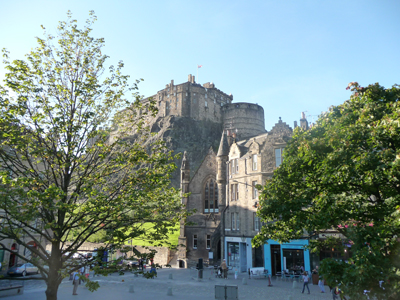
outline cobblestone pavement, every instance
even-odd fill
[[[293,282],[286,282],[273,279],[272,283],[273,287],[268,287],[268,279],[248,279],[246,274],[240,274],[236,281],[231,274],[227,280],[218,278],[213,275],[211,270],[204,270],[203,279],[198,280],[196,270],[180,269],[162,269],[158,271],[158,277],[154,279],[147,279],[142,276],[136,277],[131,272],[121,276],[115,274],[105,277],[101,276],[91,277],[91,279],[99,282],[100,288],[93,293],[89,291],[82,285],[78,287],[78,296],[72,296],[72,284],[70,280],[65,279],[59,288],[58,299],[62,300],[79,299],[88,299],[105,300],[111,299],[115,300],[120,299],[139,299],[143,300],[162,299],[174,299],[178,300],[189,299],[194,300],[215,299],[215,285],[237,285],[238,289],[239,299],[247,300],[251,299],[282,300],[287,300],[291,294],[293,299],[300,300],[306,299],[311,300],[333,299],[329,292],[329,287],[325,287],[327,294],[320,293],[319,286],[310,284],[311,294],[301,293],[302,287],[302,283],[296,283],[293,289]],[[27,300],[45,300],[45,286],[43,282],[37,283],[25,283],[24,295],[1,298],[4,299]],[[167,296],[168,287],[172,288],[173,296]],[[247,285],[243,285],[242,280],[245,276],[247,279]],[[129,293],[130,286],[133,286],[134,293]],[[168,278],[171,273],[174,279]]]

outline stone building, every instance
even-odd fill
[[[283,159],[282,153],[287,141],[292,137],[292,129],[280,119],[269,132],[251,136],[246,136],[242,127],[238,127],[223,132],[217,154],[211,149],[192,178],[188,178],[189,170],[189,164],[186,154],[182,162],[182,191],[192,193],[186,198],[182,199],[188,210],[197,210],[188,220],[193,225],[181,226],[180,244],[185,245],[179,253],[178,260],[182,261],[181,265],[192,266],[197,263],[198,258],[202,258],[210,264],[219,264],[222,258],[226,258],[228,266],[241,272],[245,272],[251,267],[262,267],[265,263],[264,251],[262,247],[252,248],[251,239],[259,232],[261,224],[259,219],[256,215],[258,204],[258,192],[257,185],[262,185],[266,179],[272,176],[273,172],[281,163]],[[308,124],[303,113],[301,125],[307,128]],[[238,140],[236,132],[241,132],[245,138]],[[238,117],[243,118],[239,108]]]
[[[256,104],[243,102],[233,103],[233,97],[217,89],[214,84],[209,82],[202,85],[195,82],[195,77],[189,74],[187,82],[175,85],[173,80],[164,88],[152,96],[142,100],[143,107],[152,99],[156,101],[158,112],[156,116],[146,116],[147,122],[158,139],[166,141],[168,147],[176,152],[185,153],[182,159],[180,173],[172,180],[172,184],[182,190],[182,201],[189,211],[194,211],[185,224],[181,222],[177,259],[181,267],[195,267],[200,257],[208,264],[219,264],[222,258],[226,258],[229,266],[245,272],[249,267],[264,265],[264,251],[262,247],[255,249],[251,247],[251,239],[257,234],[261,225],[256,215],[258,200],[258,190],[254,187],[265,182],[282,160],[282,153],[287,141],[292,135],[292,129],[285,123],[280,120],[268,133],[265,128],[263,107]],[[302,127],[308,127],[304,114],[300,122]]]

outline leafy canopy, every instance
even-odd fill
[[[147,117],[156,113],[155,102],[142,103],[137,91],[139,80],[130,85],[128,76],[122,73],[123,63],[106,68],[107,55],[102,53],[104,40],[89,36],[96,18],[92,11],[82,30],[68,12],[68,22],[59,22],[57,38],[45,33],[45,38],[37,38],[38,46],[27,55],[25,60],[10,60],[8,51],[3,50],[4,63],[7,70],[4,86],[0,86],[0,194],[0,240],[13,239],[22,247],[29,248],[33,255],[25,258],[39,267],[42,275],[48,284],[47,299],[56,299],[58,286],[67,273],[80,267],[86,261],[76,261],[69,259],[84,242],[97,234],[114,246],[123,245],[126,240],[143,236],[148,240],[155,242],[164,240],[183,215],[179,193],[169,186],[169,176],[177,168],[172,162],[173,156],[160,141],[144,145],[150,134],[145,122]],[[51,253],[46,252],[45,244],[50,245]],[[145,235],[151,223],[151,235]],[[136,132],[136,139],[126,137]],[[5,243],[5,249],[11,252],[10,245]],[[21,252],[15,253],[23,260]],[[140,115],[136,114],[140,110],[145,112]],[[72,236],[72,243],[66,243]],[[92,283],[91,288],[95,288],[97,284]],[[45,263],[50,269],[43,268]]]
[[[353,81],[348,88],[354,92],[349,100],[321,115],[315,125],[310,130],[304,131],[298,128],[285,150],[283,163],[274,173],[273,178],[267,181],[261,196],[259,216],[267,223],[253,242],[260,245],[269,238],[283,242],[302,237],[310,237],[310,248],[317,253],[322,249],[351,244],[351,259],[347,262],[336,261],[328,259],[323,260],[320,270],[330,285],[341,284],[342,289],[354,299],[361,297],[362,291],[366,289],[378,299],[398,299],[400,278],[399,269],[400,203],[400,88],[396,85],[388,89],[376,84],[363,88]],[[318,239],[318,233],[331,229],[336,230],[344,236],[344,240],[330,239],[322,240]],[[385,290],[379,287],[378,280],[384,280]]]

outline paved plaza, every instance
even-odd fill
[[[59,287],[58,300],[83,299],[110,300],[125,299],[138,299],[142,300],[165,299],[171,299],[184,300],[191,299],[195,300],[206,299],[215,299],[215,285],[237,285],[238,289],[239,299],[254,300],[262,299],[281,300],[286,300],[290,294],[293,300],[312,299],[310,300],[329,299],[333,299],[329,291],[329,287],[325,286],[326,294],[320,293],[319,286],[310,284],[311,294],[301,293],[302,283],[297,283],[297,287],[293,288],[293,283],[272,279],[273,287],[268,287],[268,279],[248,279],[247,273],[239,274],[238,279],[235,280],[231,274],[227,279],[214,278],[213,270],[204,270],[203,279],[198,281],[196,270],[184,269],[175,269],[162,269],[158,270],[158,277],[153,279],[147,279],[141,276],[136,277],[131,273],[127,273],[122,276],[115,274],[106,277],[102,276],[91,277],[91,279],[99,282],[100,288],[96,291],[92,293],[82,285],[79,286],[77,296],[72,295],[73,283],[66,278]],[[26,283],[23,295],[4,297],[0,299],[30,300],[45,300],[45,285],[40,281]],[[172,290],[173,296],[168,296],[167,293],[169,286]],[[247,285],[243,285],[242,280],[245,276],[247,279]],[[133,285],[134,293],[128,292]],[[174,279],[169,279],[171,273]],[[19,284],[16,280],[12,284]]]

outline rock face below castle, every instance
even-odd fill
[[[160,139],[166,142],[167,149],[174,151],[174,154],[186,152],[189,160],[190,160],[192,168],[190,176],[192,178],[195,172],[198,168],[211,147],[215,151],[217,151],[222,130],[222,124],[220,123],[201,120],[197,121],[187,117],[182,117],[169,116],[165,117],[158,117],[151,126],[151,131],[158,133],[152,139]],[[177,170],[171,179],[171,184],[176,188],[180,188],[180,170]],[[181,159],[174,161],[178,167],[181,163]]]

